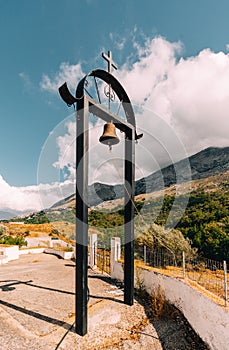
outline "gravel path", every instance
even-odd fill
[[[89,280],[90,298],[88,308],[88,334],[82,337],[74,333],[74,305],[75,301],[74,292],[75,284],[74,263],[62,260],[52,255],[43,254],[22,256],[18,260],[0,266],[0,335],[1,339],[0,350],[74,350],[130,349],[179,350],[207,350],[207,348],[193,331],[180,313],[176,309],[169,319],[149,319],[149,310],[146,302],[135,301],[133,306],[128,306],[123,303],[123,292],[119,285],[115,285],[113,281],[108,277],[93,271],[89,270]]]

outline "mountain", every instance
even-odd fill
[[[160,171],[155,172],[147,177],[136,182],[136,194],[143,194],[146,187],[148,193],[159,190],[172,185],[186,182],[192,180],[196,180],[205,178],[225,172],[229,170],[229,147],[222,148],[210,147],[197,153],[172,165],[167,166]]]
[[[135,188],[135,196],[140,195],[145,193],[163,195],[158,192],[165,189],[167,193],[174,192],[174,185],[192,181],[192,186],[201,189],[211,188],[211,190],[215,188],[228,188],[229,168],[229,147],[222,148],[210,147],[195,154],[172,165],[167,166],[161,170],[157,171],[146,177],[136,181]],[[97,206],[98,204],[106,206],[115,204],[115,200],[123,198],[124,194],[124,185],[111,185],[100,183],[95,183],[88,188],[89,206],[92,207]],[[38,213],[31,213],[23,218],[37,219],[46,213],[51,219],[57,215],[61,215],[62,219],[75,221],[72,211],[75,206],[75,193],[56,203],[50,208]],[[8,219],[17,216],[17,213],[0,212],[0,219]],[[69,218],[70,213],[72,216]]]
[[[191,180],[201,180],[216,175],[222,174],[229,171],[229,147],[222,148],[214,147],[209,147],[187,158],[166,167],[161,170],[157,171],[146,177],[136,181],[135,188],[135,195],[154,192],[167,188],[175,184],[184,183]],[[89,206],[95,206],[103,202],[121,198],[124,196],[124,185],[111,185],[100,183],[96,183],[88,187]],[[52,209],[60,207],[72,206],[76,196],[74,194],[58,202],[52,207]]]
[[[11,218],[16,217],[23,214],[20,213],[22,212],[18,212],[14,211],[15,212],[9,211],[0,211],[0,220],[7,220]]]

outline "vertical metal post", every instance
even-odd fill
[[[124,303],[128,305],[133,305],[134,295],[134,192],[135,162],[134,133],[132,129],[128,129],[126,133],[125,146],[125,218],[124,216],[125,224],[124,232],[125,234],[124,263]]]
[[[88,102],[85,96],[77,103],[77,118],[76,161],[76,204],[77,202],[76,211],[76,333],[82,336],[87,333],[87,301],[88,279],[87,271],[88,265],[88,197],[87,189],[88,185]]]
[[[229,306],[228,305],[228,291],[227,276],[227,265],[226,261],[223,261],[224,273],[224,285],[225,301],[225,307]]]
[[[134,141],[143,135],[137,135],[135,129],[135,119],[133,110],[128,96],[118,81],[110,74],[111,66],[117,69],[111,57],[111,52],[109,52],[107,57],[104,53],[103,56],[109,63],[109,73],[102,70],[97,70],[93,71],[84,77],[79,83],[76,90],[76,98],[71,94],[65,82],[59,89],[62,99],[70,106],[77,102],[77,128],[76,151],[76,172],[77,176],[76,185],[76,201],[77,205],[76,214],[76,312],[76,332],[83,337],[87,332],[87,309],[88,273],[87,269],[88,265],[88,117],[89,111],[97,116],[107,122],[111,120],[126,134],[125,145],[125,230],[125,249],[124,280],[125,284],[124,291],[124,302],[129,305],[133,305],[134,289],[134,204],[135,148]],[[111,87],[117,95],[124,109],[127,121],[125,122],[109,110],[100,105],[101,103],[99,94],[97,89],[99,104],[90,97],[84,94],[84,87],[87,81],[88,76],[98,77],[108,84],[110,90]],[[105,245],[102,252],[105,256]]]

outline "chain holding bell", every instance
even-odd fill
[[[102,135],[99,139],[100,142],[104,144],[109,146],[110,150],[112,146],[119,143],[120,140],[119,139],[116,133],[116,128],[114,124],[112,123],[106,123],[104,126],[104,130]]]

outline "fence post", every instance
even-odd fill
[[[185,253],[186,252],[182,251],[182,264],[183,274],[183,278],[187,277],[186,276],[185,265]]]
[[[224,273],[224,287],[225,303],[225,307],[229,306],[228,305],[228,291],[227,276],[227,265],[226,261],[223,261]]]
[[[92,269],[97,267],[97,234],[93,233],[91,234],[90,235],[90,266]]]
[[[121,256],[121,241],[120,237],[112,237],[111,240],[111,246],[110,263],[110,270],[113,271],[114,267],[114,262],[120,260]]]
[[[146,245],[144,245],[144,266],[146,266]]]

